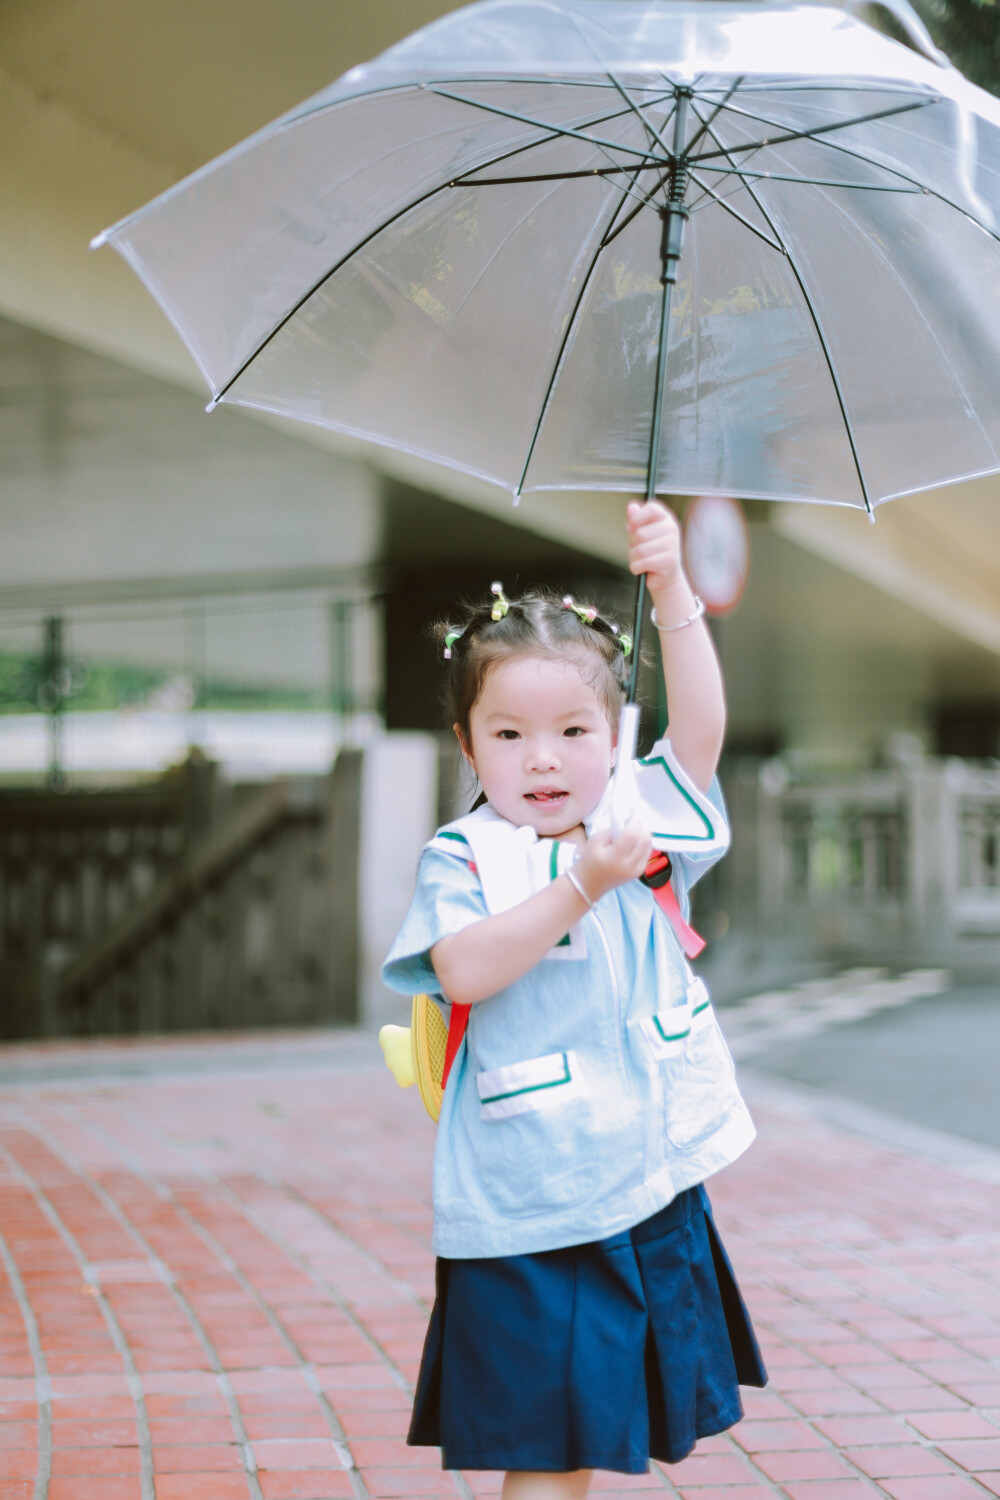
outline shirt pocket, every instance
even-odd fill
[[[590,1099],[575,1054],[571,1051],[545,1055],[476,1074],[481,1126],[478,1144],[484,1189],[497,1211],[506,1216],[532,1214],[585,1199],[596,1187],[597,1157],[591,1125]]]
[[[662,1067],[665,1127],[669,1142],[681,1151],[693,1149],[724,1126],[738,1098],[733,1061],[716,1019],[703,982],[695,979],[688,991],[686,1004],[669,1008],[638,1022],[648,1050]]]

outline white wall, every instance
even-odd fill
[[[389,733],[365,748],[362,769],[359,874],[359,1018],[362,1025],[378,1027],[385,1023],[408,1024],[411,1001],[387,989],[380,980],[380,966],[404,918],[411,897],[421,847],[435,832],[438,782],[438,753],[435,738],[425,733]]]

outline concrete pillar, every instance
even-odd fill
[[[412,894],[420,849],[435,831],[438,791],[438,743],[434,735],[416,732],[390,733],[372,742],[363,752],[360,797],[359,908],[358,925],[359,965],[359,1022],[373,1028],[389,1022],[407,1025],[411,1001],[387,989],[380,980],[380,966],[402,922]]]
[[[909,932],[915,960],[942,962],[951,946],[952,910],[957,872],[957,849],[954,834],[948,823],[954,807],[950,806],[944,763],[927,760],[907,771],[906,782],[908,813],[905,861],[905,895]]]

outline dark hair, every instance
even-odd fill
[[[488,672],[497,663],[521,655],[575,661],[598,696],[613,728],[617,725],[619,711],[626,694],[629,666],[617,627],[596,613],[592,621],[585,621],[556,594],[546,590],[534,590],[509,603],[505,617],[492,619],[493,598],[468,610],[464,622],[438,621],[433,631],[442,649],[450,649],[446,699],[448,723],[458,725],[468,745],[470,713],[481,693]]]

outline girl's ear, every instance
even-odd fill
[[[452,727],[458,741],[461,753],[464,759],[474,772],[476,770],[472,754],[471,749],[462,726],[456,722]]]

